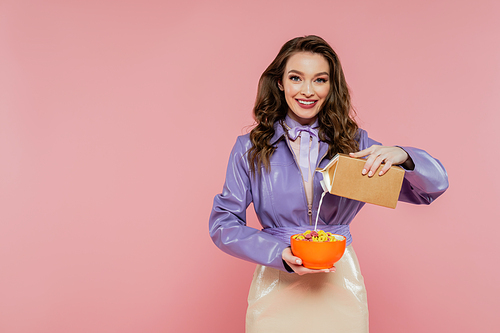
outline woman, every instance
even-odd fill
[[[368,313],[365,286],[352,245],[349,224],[365,203],[329,194],[324,197],[318,221],[318,229],[344,235],[348,245],[342,258],[332,269],[314,270],[301,266],[301,259],[292,255],[289,245],[290,236],[310,229],[317,212],[322,189],[320,182],[322,175],[313,171],[325,166],[336,153],[349,153],[352,157],[367,157],[363,173],[371,177],[381,164],[385,163],[379,174],[386,173],[391,165],[401,165],[406,171],[399,200],[417,204],[428,204],[445,191],[448,185],[446,172],[441,163],[422,150],[409,147],[386,147],[369,138],[364,130],[359,129],[351,114],[350,95],[338,57],[330,46],[318,36],[307,36],[293,39],[284,44],[277,56],[260,78],[254,113],[257,125],[250,133],[239,137],[231,153],[223,192],[215,197],[209,225],[212,239],[219,248],[234,256],[258,264],[249,293],[246,332],[292,332],[305,331],[338,332],[368,332]],[[263,230],[246,227],[246,209],[252,201]]]

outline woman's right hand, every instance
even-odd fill
[[[288,247],[283,250],[282,255],[282,259],[292,268],[294,272],[300,275],[302,275],[312,273],[331,272],[335,272],[336,269],[334,265],[331,269],[311,269],[307,268],[302,265],[302,261],[300,258],[293,255],[290,247]]]

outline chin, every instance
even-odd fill
[[[300,123],[303,124],[312,124],[317,118],[317,114],[313,115],[299,115],[295,114],[295,116]]]

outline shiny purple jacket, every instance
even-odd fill
[[[271,143],[277,147],[270,160],[271,168],[269,174],[263,169],[260,175],[251,176],[247,154],[252,145],[248,134],[238,137],[230,155],[223,192],[215,196],[212,212],[209,221],[209,231],[213,241],[220,249],[229,254],[248,261],[286,271],[282,259],[282,251],[289,246],[289,235],[310,229],[316,218],[320,197],[323,190],[320,184],[323,176],[317,171],[314,176],[313,204],[312,211],[308,211],[307,200],[300,170],[284,129],[277,122]],[[401,201],[417,204],[429,204],[446,190],[448,186],[447,174],[441,163],[422,150],[409,147],[401,147],[409,154],[415,165],[415,170],[406,171],[399,199]],[[365,203],[329,194],[324,197],[318,222],[318,228],[344,235],[350,245],[349,224]],[[252,201],[263,231],[246,226],[246,209]],[[379,143],[369,138],[366,131],[360,129],[359,142],[360,150]],[[330,161],[326,157],[328,145],[320,140],[318,166],[322,168]]]

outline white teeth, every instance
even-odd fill
[[[310,105],[316,102],[314,101],[306,101],[298,100],[299,103],[306,105]]]

